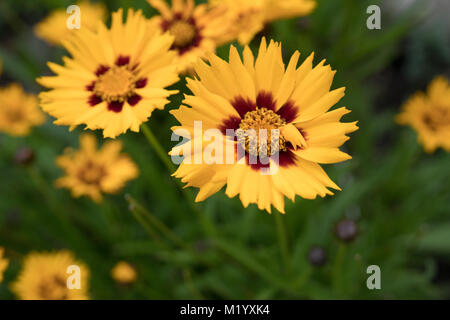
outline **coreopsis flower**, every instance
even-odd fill
[[[323,62],[313,68],[313,55],[310,55],[298,68],[299,52],[294,53],[287,67],[283,64],[280,44],[272,41],[267,45],[263,38],[256,60],[249,48],[245,46],[242,62],[236,48],[230,47],[229,63],[214,55],[209,56],[209,64],[199,61],[194,68],[199,79],[188,79],[188,86],[193,94],[185,97],[185,105],[171,112],[182,125],[172,128],[177,135],[185,137],[189,142],[177,146],[171,150],[172,157],[182,155],[182,162],[174,175],[190,186],[201,188],[195,201],[203,201],[226,185],[226,194],[230,197],[238,196],[245,207],[255,202],[259,208],[271,212],[271,205],[284,214],[284,196],[294,201],[296,195],[309,199],[334,194],[327,188],[340,189],[327,175],[320,165],[340,162],[352,158],[338,148],[349,138],[345,135],[357,130],[356,122],[348,123],[340,122],[341,117],[351,111],[344,107],[329,111],[344,95],[345,87],[330,91],[335,72]],[[245,133],[253,131],[260,135],[257,139]]]
[[[64,170],[66,175],[56,180],[56,186],[70,189],[74,197],[87,196],[97,202],[101,202],[103,193],[114,194],[121,190],[128,181],[136,178],[139,172],[137,167],[130,157],[125,154],[121,154],[122,144],[120,141],[107,141],[99,150],[97,147],[97,142],[95,137],[90,134],[83,134],[80,138],[80,150],[75,151],[70,148],[66,150],[65,154],[57,158],[56,164]]]
[[[4,252],[4,248],[2,247],[0,247],[0,284],[3,280],[3,274],[6,269],[7,269],[9,262],[9,260],[3,257]]]
[[[121,284],[130,284],[136,281],[137,277],[137,273],[134,267],[129,264],[128,262],[124,261],[120,261],[115,265],[111,271],[111,275],[113,279],[117,282]]]
[[[29,134],[32,128],[32,127],[40,125],[45,122],[45,117],[38,106],[38,100],[36,96],[25,92],[21,85],[13,83],[4,88],[0,88],[0,132],[4,132],[13,136],[25,136]]]
[[[266,24],[276,20],[304,16],[309,14],[315,9],[316,5],[315,0],[209,0],[212,5],[222,8],[226,8],[229,19],[233,21],[228,32],[223,34],[220,43],[230,42],[236,38],[242,44],[248,44],[258,32],[262,31]]]
[[[70,14],[79,14],[80,29],[87,29],[94,30],[98,24],[99,21],[105,21],[107,11],[105,5],[98,3],[92,3],[89,1],[83,1],[77,4],[80,10],[79,12],[68,13],[66,8],[60,9],[54,11],[42,21],[37,24],[34,28],[34,33],[40,38],[53,45],[61,45],[63,40],[67,39],[71,34],[80,30],[74,27],[68,29],[68,21],[71,26],[72,19]],[[75,16],[73,22],[76,22]]]
[[[52,90],[40,93],[41,107],[56,119],[55,124],[62,125],[69,125],[71,129],[84,123],[88,129],[103,129],[104,137],[115,137],[129,129],[138,133],[141,124],[150,117],[154,109],[163,109],[168,102],[168,96],[177,92],[164,89],[178,81],[176,67],[173,63],[177,53],[170,49],[174,38],[157,30],[149,31],[149,23],[140,11],[136,12],[130,9],[124,24],[122,9],[113,14],[111,30],[101,23],[96,32],[83,28],[63,44],[74,58],[64,58],[64,67],[53,63],[48,64],[56,76],[40,77],[37,82]]]
[[[58,252],[44,253],[40,253],[34,252],[27,255],[24,260],[22,269],[17,279],[11,286],[11,291],[21,300],[88,300],[88,288],[89,270],[83,263],[75,259],[74,255],[69,251],[63,250]]]
[[[402,112],[397,117],[397,122],[404,125],[409,125],[417,131],[419,141],[423,146],[426,152],[433,153],[437,148],[441,147],[448,152],[450,152],[450,85],[447,79],[439,76],[434,79],[429,86],[427,93],[419,92],[412,97],[404,104]]]
[[[194,0],[172,0],[172,5],[170,8],[165,0],[147,0],[149,4],[158,10],[161,15],[151,18],[152,27],[171,34],[175,37],[172,47],[177,53],[178,57],[176,62],[179,72],[189,72],[195,62],[199,58],[204,58],[206,53],[215,51],[218,39],[222,38],[225,34],[229,32],[231,22],[226,14],[226,8],[211,7],[205,4],[195,5]]]

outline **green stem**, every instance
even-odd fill
[[[143,133],[147,140],[154,149],[160,159],[164,164],[167,168],[171,174],[176,171],[176,168],[161,145],[156,138],[150,128],[145,122],[141,126]]]
[[[76,243],[81,246],[83,250],[87,250],[91,245],[86,241],[84,236],[81,235],[79,230],[74,226],[68,214],[67,207],[62,206],[61,204],[55,196],[52,190],[46,181],[35,167],[31,166],[27,170],[32,181],[40,191],[48,203],[50,211],[60,223],[67,237],[71,238]]]
[[[45,180],[40,174],[36,168],[32,166],[28,167],[28,172],[33,182],[42,193],[52,210],[51,210],[54,214],[61,224],[68,228],[72,229],[70,221],[66,215],[62,213],[66,210],[64,210],[60,207],[57,199],[54,195],[52,191],[49,187]]]
[[[296,280],[294,285],[297,290],[301,289],[309,279],[312,273],[312,269],[311,266],[308,266],[302,273],[297,280]]]
[[[207,235],[212,237],[217,235],[217,231],[214,225],[205,215],[195,204],[195,200],[190,192],[182,186],[182,184],[177,180],[176,182],[179,188],[189,205],[192,211],[197,217],[204,229]],[[153,147],[161,161],[162,161],[167,168],[171,174],[176,171],[176,168],[172,162],[170,158],[156,138],[149,126],[145,122],[141,126],[144,135],[151,146]]]
[[[280,214],[276,213],[274,213],[276,224],[278,238],[281,254],[285,268],[288,268],[289,264],[289,256],[288,237],[286,227],[284,219],[285,217]]]
[[[184,269],[183,272],[183,277],[186,285],[195,297],[200,300],[204,300],[204,297],[196,286],[192,279],[191,271],[188,269]]]
[[[333,287],[336,292],[340,291],[342,274],[342,266],[343,262],[346,252],[347,246],[344,244],[340,243],[338,249],[334,263],[332,273],[333,278],[332,279],[333,283]]]
[[[177,246],[187,251],[197,258],[200,262],[209,267],[215,267],[215,264],[207,259],[202,255],[197,252],[192,246],[187,244],[173,232],[160,219],[153,215],[132,197],[130,195],[126,195],[125,198],[129,202],[130,208],[138,221],[147,231],[153,238],[149,229],[153,231],[145,219],[148,219],[149,223],[151,224]]]
[[[159,236],[143,218],[139,213],[135,205],[131,203],[130,202],[129,209],[135,218],[147,233],[148,235],[156,241],[158,242],[162,240],[161,239]]]
[[[174,233],[158,218],[152,214],[145,208],[137,202],[134,198],[129,195],[125,197],[130,204],[130,208],[133,213],[139,218],[138,220],[141,224],[146,225],[148,229],[152,230],[152,234],[154,232],[144,219],[143,220],[139,213],[140,212],[149,220],[151,224],[170,240],[175,244],[183,248],[188,248],[186,244]]]
[[[249,254],[235,246],[229,243],[229,241],[223,241],[219,239],[215,239],[214,243],[218,249],[233,259],[253,273],[257,275],[275,287],[290,293],[294,295],[298,295],[298,293],[292,285],[286,282],[268,269],[263,265],[256,260]]]

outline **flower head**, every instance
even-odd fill
[[[49,68],[57,75],[37,79],[40,84],[53,90],[40,93],[41,107],[56,119],[55,124],[68,125],[73,128],[84,123],[88,129],[102,129],[105,137],[115,137],[129,129],[138,133],[141,123],[147,120],[155,108],[162,109],[168,102],[167,97],[175,92],[164,89],[178,81],[178,76],[173,62],[176,56],[174,51],[169,50],[174,38],[168,34],[163,35],[158,31],[149,32],[149,24],[140,11],[129,10],[126,23],[123,23],[123,14],[121,10],[113,14],[111,29],[107,29],[103,24],[99,25],[98,31],[94,32],[83,28],[68,40],[63,42],[73,58],[64,57],[64,67],[50,62]]]
[[[68,149],[65,154],[57,158],[57,165],[64,170],[65,175],[56,181],[56,186],[71,189],[73,197],[88,196],[98,203],[102,200],[102,193],[107,193],[112,194],[117,192],[124,186],[126,182],[135,178],[138,176],[138,169],[134,162],[125,154],[121,154],[122,144],[118,141],[109,141],[104,144],[101,149],[97,149],[97,143],[95,137],[89,134],[83,134],[80,139],[81,150],[75,151]]]
[[[185,72],[189,71],[198,58],[204,58],[206,53],[215,51],[218,39],[222,38],[228,32],[231,22],[228,17],[224,8],[211,7],[205,4],[195,6],[194,0],[172,0],[172,7],[168,6],[165,0],[148,0],[149,4],[155,8],[160,12],[160,16],[152,17],[151,22],[153,27],[164,32],[168,32],[175,37],[172,47],[178,54],[176,63],[180,72]]]
[[[194,66],[199,79],[188,79],[188,86],[193,94],[185,97],[185,105],[171,112],[182,125],[173,128],[176,134],[193,139],[193,148],[187,148],[186,144],[175,147],[171,152],[172,156],[181,154],[185,157],[174,175],[189,185],[200,188],[196,201],[202,201],[226,185],[226,193],[230,198],[238,195],[244,206],[254,203],[271,213],[271,205],[284,213],[284,195],[293,201],[296,195],[309,199],[333,194],[328,188],[340,189],[327,175],[320,165],[344,161],[352,157],[338,149],[349,138],[345,135],[358,129],[355,123],[340,123],[341,117],[350,112],[345,107],[329,111],[344,95],[344,88],[329,91],[335,72],[323,62],[313,68],[313,55],[309,56],[298,68],[299,52],[294,53],[286,69],[282,59],[281,46],[273,41],[267,46],[263,38],[256,60],[248,47],[244,48],[243,63],[235,47],[230,48],[229,63],[212,54],[209,58],[210,64],[200,61]],[[195,160],[211,154],[213,159]],[[255,136],[245,135],[248,131],[255,132]],[[200,120],[202,127],[197,126]]]
[[[71,252],[63,250],[63,251],[48,253],[40,253],[34,252],[27,255],[24,260],[22,269],[16,281],[11,285],[11,289],[17,296],[20,300],[84,300],[88,299],[88,285],[89,271],[84,264],[76,260]],[[69,278],[71,275],[69,267],[74,266],[79,267],[79,277],[80,275],[79,289],[76,282],[74,288],[68,285],[73,283]]]
[[[450,153],[450,85],[447,79],[440,77],[436,77],[429,86],[426,94],[421,92],[417,93],[406,102],[403,107],[403,111],[397,116],[397,122],[404,125],[409,125],[415,129],[418,133],[418,140],[423,145],[425,150],[430,153],[435,151],[439,147],[441,147]]]
[[[19,84],[12,84],[4,88],[0,88],[0,132],[4,132],[13,136],[24,136],[28,135],[32,127],[40,125],[45,122],[45,115],[39,110],[38,101],[35,95],[27,94]]]
[[[111,271],[111,275],[114,280],[119,283],[124,284],[129,284],[135,282],[137,278],[137,273],[134,267],[129,264],[128,262],[124,261],[119,261],[114,267]]]
[[[226,8],[229,19],[232,21],[229,31],[225,33],[221,43],[225,43],[234,40],[236,37],[241,44],[248,44],[258,32],[262,31],[266,24],[276,20],[304,16],[310,14],[315,8],[316,4],[315,0],[210,0],[211,4],[222,8]]]
[[[63,40],[67,39],[71,34],[78,31],[78,29],[68,29],[67,23],[70,16],[65,8],[63,9],[55,10],[47,17],[36,25],[34,29],[35,34],[40,38],[53,45],[61,45]],[[86,28],[94,31],[99,21],[104,21],[106,17],[106,9],[104,5],[99,3],[95,4],[91,3],[88,1],[83,1],[77,5],[80,7],[80,29]]]
[[[0,247],[0,284],[3,280],[3,274],[6,269],[7,269],[9,262],[9,260],[3,257],[4,252],[4,248],[2,247]]]

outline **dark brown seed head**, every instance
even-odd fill
[[[357,225],[355,221],[347,219],[346,219],[337,223],[336,227],[335,228],[335,234],[338,239],[342,241],[347,243],[351,242],[356,238],[358,231]]]
[[[22,147],[17,150],[14,156],[14,160],[16,164],[22,165],[26,166],[31,164],[34,160],[35,156],[34,151],[30,148],[26,147]]]
[[[308,258],[309,262],[312,266],[319,267],[325,265],[327,261],[327,254],[325,250],[321,247],[317,246],[311,248],[308,254]]]

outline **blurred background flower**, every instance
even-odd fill
[[[213,7],[209,7],[205,4],[195,5],[195,0],[173,0],[170,8],[165,0],[148,0],[149,4],[159,11],[160,15],[152,17],[150,21],[151,27],[162,32],[168,32],[175,37],[172,47],[178,54],[177,64],[179,72],[190,72],[194,63],[200,58],[205,58],[207,53],[214,52],[220,39],[229,35],[232,21],[228,16],[226,8]]]
[[[19,299],[24,300],[83,300],[88,299],[88,288],[89,270],[80,262],[76,260],[71,252],[67,251],[60,251],[58,252],[41,253],[33,252],[27,255],[24,259],[22,269],[16,281],[11,284],[11,289]],[[74,276],[80,276],[79,283],[79,288],[75,287],[73,288],[68,286],[69,267],[75,266],[79,269],[79,273]],[[74,285],[78,286],[75,282]]]
[[[29,134],[32,128],[32,127],[40,125],[45,122],[45,117],[40,108],[39,110],[37,97],[35,95],[26,93],[20,84],[13,83],[4,88],[0,88],[0,105],[2,106],[0,109],[0,131],[15,136],[24,136]]]
[[[403,112],[397,116],[397,120],[400,124],[411,125],[418,133],[418,140],[424,147],[427,152],[433,152],[440,146],[450,153],[450,85],[446,79],[438,76],[429,86],[427,94],[421,92],[417,93],[407,101],[403,107]]]
[[[70,29],[67,26],[69,17],[66,8],[53,11],[43,20],[34,27],[34,31],[37,36],[42,39],[53,45],[60,45],[73,33],[77,32],[78,28]],[[106,17],[106,9],[104,5],[93,3],[87,0],[75,4],[80,8],[82,16],[82,27],[94,31],[98,24],[104,21]],[[76,12],[69,12],[70,14],[74,14]]]
[[[121,154],[122,144],[118,141],[108,141],[98,150],[95,136],[88,134],[83,134],[80,139],[80,151],[74,151],[70,149],[66,150],[65,154],[56,159],[56,164],[65,171],[65,175],[54,182],[56,186],[71,189],[73,197],[88,196],[97,202],[102,201],[102,193],[116,193],[121,189],[127,181],[134,179],[138,176],[138,168],[128,155]]]
[[[111,271],[111,275],[113,279],[117,282],[121,284],[129,284],[134,283],[137,279],[137,273],[134,267],[127,262],[125,261],[119,261],[113,268]]]
[[[9,262],[4,256],[4,248],[2,247],[0,247],[0,284],[3,280],[3,274],[4,272],[8,266]]]

